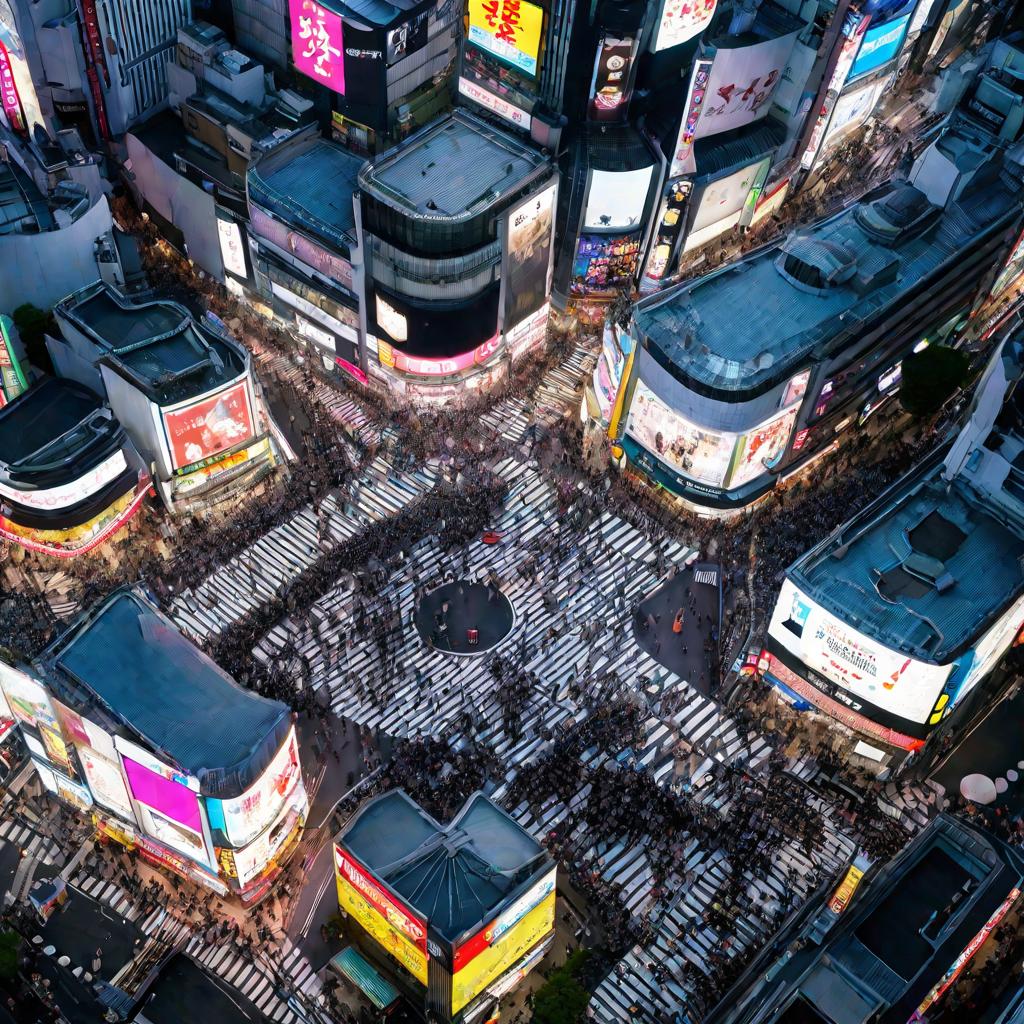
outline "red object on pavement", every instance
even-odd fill
[[[494,544],[499,543],[501,539],[501,535],[494,531],[486,531],[482,536],[482,541],[487,544]]]
[[[469,645],[474,646],[478,644],[478,630],[470,627],[467,631],[467,638]]]

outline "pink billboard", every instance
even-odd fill
[[[475,365],[483,364],[495,354],[500,347],[501,335],[496,335],[475,349],[457,356],[445,358],[430,358],[407,355],[382,340],[378,340],[378,356],[382,365],[394,368],[406,373],[424,376],[443,376],[458,373]]]
[[[24,132],[26,127],[22,115],[21,104],[17,86],[15,82],[12,62],[8,51],[4,43],[0,40],[0,100],[2,108],[11,129],[18,132]]]
[[[345,93],[342,21],[340,15],[311,0],[289,0],[292,39],[293,61],[299,71],[340,94]]]
[[[304,263],[327,276],[349,290],[353,288],[353,269],[351,263],[337,255],[328,251],[269,215],[255,205],[249,205],[251,232],[290,253]]]
[[[188,787],[156,773],[123,754],[122,761],[131,791],[136,800],[176,822],[184,825],[200,834],[202,828],[197,795]]]

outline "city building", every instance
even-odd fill
[[[481,793],[473,794],[447,827],[438,823],[401,790],[392,790],[365,803],[336,838],[334,848],[339,903],[359,929],[358,945],[419,1011],[446,1022],[455,1019],[466,1022],[491,1019],[483,1015],[544,957],[553,937],[556,903],[556,866],[537,841]]]
[[[317,137],[318,129],[311,102],[289,90],[269,91],[264,67],[230,46],[222,30],[201,21],[179,27],[176,59],[168,67],[170,109],[152,117],[124,137],[128,158],[124,177],[137,205],[154,220],[167,240],[201,268],[239,294],[252,279],[247,250],[248,209],[245,180],[251,163],[267,152],[292,140]]]
[[[106,540],[135,513],[149,489],[149,476],[143,461],[120,423],[97,395],[78,383],[57,378],[44,378],[0,409],[0,536],[32,550],[59,556],[80,555]]]
[[[233,895],[250,904],[265,896],[296,845],[308,809],[292,713],[287,706],[243,689],[179,632],[142,593],[123,587],[81,617],[30,666],[0,664],[0,684],[44,787],[81,813],[90,815],[100,836],[136,851],[140,857],[192,880],[222,896]]]
[[[1019,234],[1022,210],[1020,150],[1005,148],[964,122],[943,134],[919,156],[907,181],[894,179],[840,212],[719,269],[646,298],[634,307],[630,329],[632,356],[624,371],[609,431],[623,467],[664,488],[698,511],[714,515],[747,507],[777,484],[857,433],[899,391],[901,359],[919,347],[948,337],[989,287]]]
[[[361,168],[358,179],[359,234],[363,260],[365,370],[390,390],[419,403],[443,403],[468,390],[488,388],[505,375],[510,361],[544,340],[550,290],[558,172],[543,154],[466,111],[456,111]]]
[[[280,458],[271,420],[247,349],[234,339],[214,316],[198,321],[181,305],[167,300],[134,300],[98,281],[66,297],[53,309],[63,337],[48,340],[48,348],[58,373],[103,395],[145,461],[159,496],[172,513],[187,512],[249,489],[272,470]]]
[[[1024,480],[1015,462],[1024,447],[1024,395],[1018,385],[1024,369],[1024,350],[1018,341],[1004,342],[977,389],[972,416],[944,458],[938,452],[788,568],[770,623],[761,662],[765,679],[798,706],[828,716],[832,725],[849,739],[850,755],[878,768],[895,763],[903,752],[918,749],[938,724],[963,707],[946,728],[964,723],[971,696],[1020,636],[1024,619]]]
[[[971,968],[989,959],[1000,945],[1001,923],[1015,929],[1021,909],[1024,863],[1019,851],[973,825],[944,814],[939,816],[892,861],[878,865],[858,856],[835,889],[805,905],[754,961],[706,1020],[711,1024],[901,1024],[937,1020],[1008,1020],[1001,1012],[1012,1008],[1018,992],[1015,964],[990,992],[974,977]]]
[[[269,309],[275,318],[294,332],[325,365],[367,382],[365,353],[360,343],[360,285],[357,277],[361,262],[353,200],[363,159],[324,139],[302,137],[254,161],[247,174],[249,260],[253,268],[252,291]]]
[[[10,160],[0,163],[0,260],[6,268],[18,267],[20,272],[0,274],[0,309],[11,311],[26,302],[47,310],[64,296],[101,277],[121,286],[125,283],[120,244],[123,240],[113,224],[109,204],[100,185],[96,166],[81,151],[69,153],[56,144],[42,148],[8,149]],[[83,173],[81,182],[70,172],[79,159]]]

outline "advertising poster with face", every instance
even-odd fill
[[[221,392],[181,409],[164,412],[163,417],[175,469],[182,470],[254,437],[253,420],[247,392],[247,382],[242,380]]]
[[[774,469],[781,461],[786,451],[798,409],[792,407],[780,415],[743,435],[737,444],[734,465],[729,481],[730,488],[741,487]]]
[[[504,323],[511,326],[520,323],[547,303],[554,231],[554,220],[557,184],[553,183],[542,191],[528,199],[509,214],[506,227],[506,266],[503,297]]]

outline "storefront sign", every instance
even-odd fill
[[[477,103],[523,130],[529,130],[531,125],[531,116],[525,111],[496,96],[492,93],[467,79],[460,76],[458,82],[458,90],[460,94]]]
[[[383,340],[378,339],[378,355],[381,365],[414,375],[425,376],[444,376],[461,372],[475,365],[483,364],[499,350],[501,343],[501,335],[496,335],[471,351],[458,356],[446,358],[431,358],[411,356],[395,348]]]

